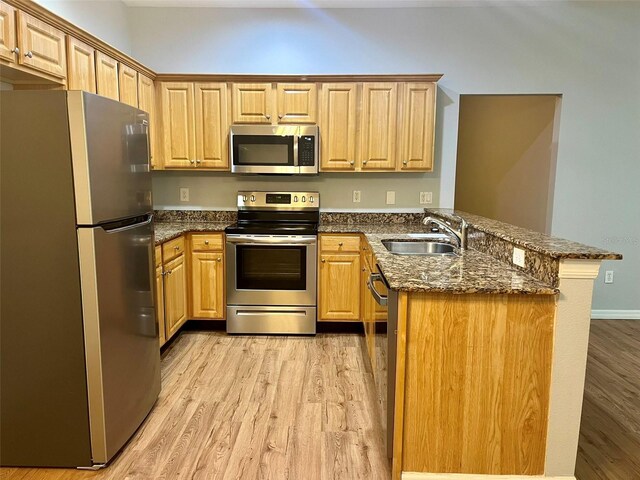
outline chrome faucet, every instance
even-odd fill
[[[447,231],[453,235],[457,239],[460,250],[467,250],[468,224],[465,219],[461,217],[456,215],[451,215],[460,220],[460,229],[461,230],[457,231],[452,228],[449,223],[430,216],[425,217],[423,220],[423,225],[428,225],[431,223],[435,223],[439,227]]]

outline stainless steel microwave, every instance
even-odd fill
[[[297,125],[280,126],[276,125],[236,125],[231,127],[229,143],[232,173],[249,174],[317,174],[319,159],[319,130],[317,126]]]

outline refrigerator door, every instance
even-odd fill
[[[80,91],[69,91],[68,96],[68,107],[77,221],[77,225],[95,225],[117,219],[129,218],[152,211],[151,179],[149,163],[148,114],[142,111],[110,99]]]
[[[150,411],[160,391],[160,356],[158,346],[158,335],[155,317],[153,287],[155,278],[152,271],[153,239],[153,224],[151,214],[129,221],[95,227],[78,227],[78,238],[82,292],[92,457],[95,464],[107,463],[129,439]]]

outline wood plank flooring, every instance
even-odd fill
[[[591,330],[581,428],[576,471],[577,480],[631,480],[640,479],[640,320],[596,320],[591,322]]]
[[[390,475],[384,447],[371,370],[364,355],[364,338],[356,335],[325,334],[314,337],[237,337],[215,332],[184,331],[162,356],[162,391],[155,408],[131,440],[108,468],[95,472],[61,469],[4,468],[0,470],[0,478],[9,480],[153,479],[324,480],[387,480]]]

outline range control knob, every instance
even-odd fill
[[[294,202],[298,202],[298,196],[294,196]]]
[[[314,203],[314,197],[312,196],[309,197],[309,202],[312,203]]]
[[[254,195],[250,195],[252,196],[250,198],[251,202],[255,202],[256,199]]]
[[[301,199],[303,203],[306,202],[306,197],[304,196],[302,196],[302,199]]]
[[[247,201],[247,197],[248,196],[244,195],[242,197],[243,202],[246,202]]]

